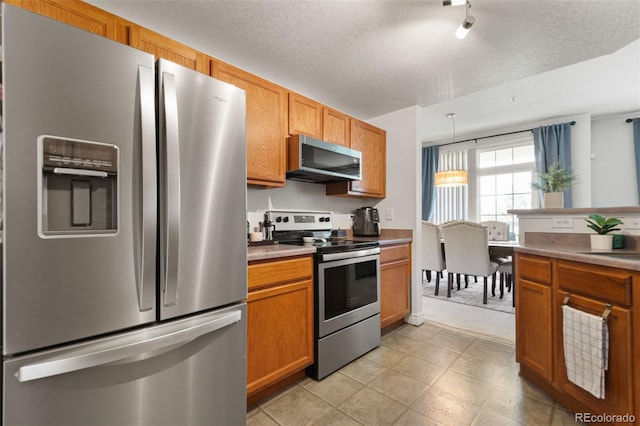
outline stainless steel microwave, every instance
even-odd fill
[[[329,183],[347,180],[361,180],[361,152],[339,145],[319,140],[303,134],[299,134],[289,137],[289,151],[287,179],[317,183]]]

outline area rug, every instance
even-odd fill
[[[447,298],[447,275],[445,270],[444,279],[440,280],[439,296],[434,296],[435,288],[435,275],[432,274],[431,283],[424,280],[422,286],[423,292],[423,296],[472,306],[515,314],[515,307],[512,306],[512,293],[505,291],[503,298],[499,298],[499,277],[496,283],[496,296],[491,296],[491,278],[489,278],[488,289],[488,300],[486,305],[482,303],[483,297],[483,278],[478,276],[478,283],[474,282],[473,276],[469,278],[469,284],[468,288],[464,288],[464,280],[462,280],[460,290],[457,290],[457,286],[454,282],[451,298]]]

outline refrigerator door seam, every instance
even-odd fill
[[[183,345],[195,339],[219,330],[242,320],[242,312],[239,308],[222,316],[206,322],[181,329],[175,332],[135,342],[127,342],[95,351],[80,350],[65,357],[52,359],[20,367],[15,376],[19,382],[26,382],[86,369],[116,362],[120,362],[132,357],[139,357],[144,354],[174,346]]]

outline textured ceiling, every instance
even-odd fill
[[[427,106],[448,102],[457,98],[614,52],[640,38],[640,0],[472,0],[470,12],[477,20],[465,40],[457,40],[452,34],[465,16],[465,7],[443,7],[440,0],[408,1],[322,1],[88,0],[92,4],[194,47],[211,55],[360,118],[367,119],[414,105]]]

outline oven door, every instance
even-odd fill
[[[318,319],[318,339],[370,317],[380,312],[379,290],[380,264],[380,254],[352,257],[356,252],[351,252],[348,259],[325,261],[318,264],[318,307],[317,311]],[[339,254],[344,256],[345,252]]]

